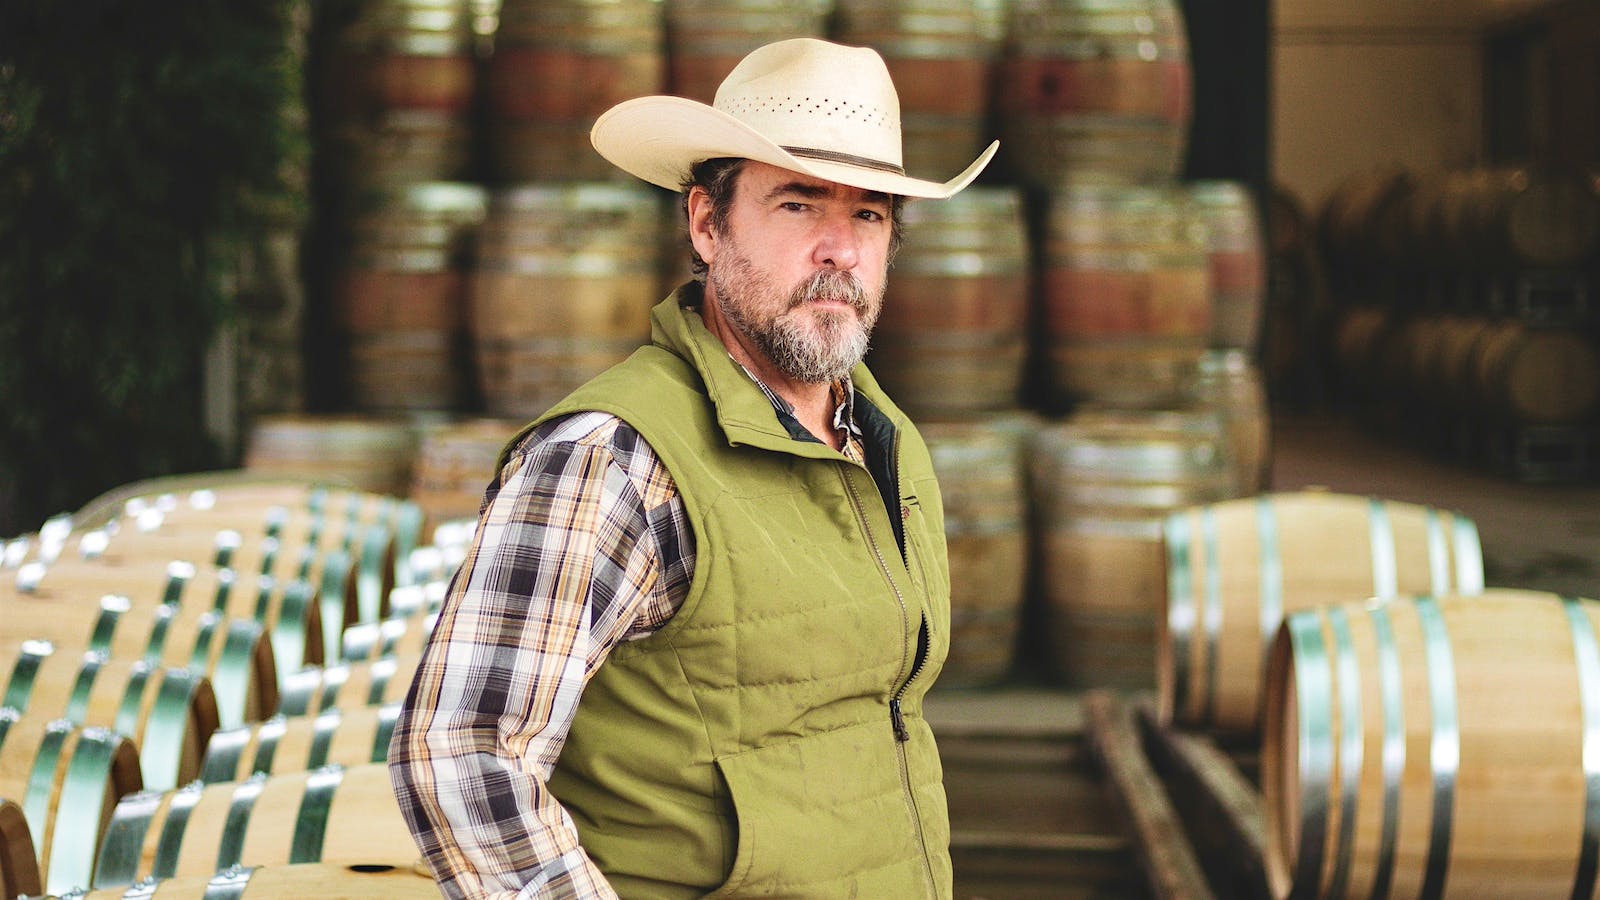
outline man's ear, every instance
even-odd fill
[[[689,189],[686,206],[689,236],[694,249],[707,264],[711,263],[715,254],[715,244],[716,236],[711,223],[712,204],[708,194],[701,186],[694,186]]]

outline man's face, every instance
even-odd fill
[[[753,161],[740,172],[725,233],[717,235],[706,281],[726,318],[785,375],[803,383],[825,383],[842,378],[864,356],[871,330],[882,307],[892,229],[890,196],[821,180]]]

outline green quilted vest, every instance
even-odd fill
[[[584,409],[611,412],[634,426],[662,459],[680,489],[697,541],[695,572],[685,603],[665,627],[645,640],[618,645],[588,685],[550,785],[576,823],[583,846],[624,898],[731,897],[856,897],[888,900],[950,896],[949,830],[940,763],[921,705],[949,647],[949,584],[939,491],[926,447],[904,415],[885,397],[863,365],[855,369],[856,409],[870,448],[894,453],[905,555],[871,473],[825,445],[793,441],[764,395],[675,293],[654,309],[652,343],[567,398],[539,421]]]

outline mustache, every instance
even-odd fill
[[[834,270],[822,270],[815,273],[792,292],[788,307],[792,311],[807,303],[825,300],[845,302],[862,315],[867,314],[869,305],[867,290],[860,280],[853,273]]]

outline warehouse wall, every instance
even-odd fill
[[[1343,176],[1395,160],[1425,170],[1471,165],[1482,161],[1483,108],[1481,38],[1487,26],[1538,4],[1538,0],[1275,0],[1273,14],[1272,152],[1275,178],[1314,208]]]

